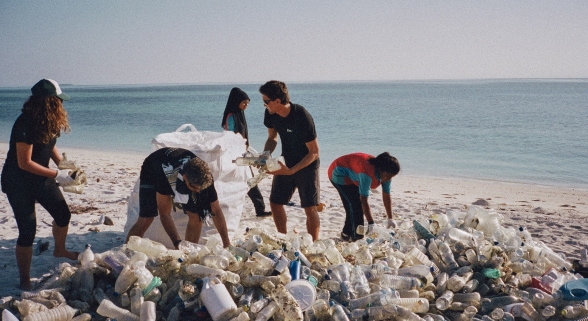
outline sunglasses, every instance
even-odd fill
[[[272,101],[276,99],[271,100],[267,100],[263,99],[264,104],[266,105],[270,103]]]

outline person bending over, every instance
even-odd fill
[[[6,194],[15,216],[19,233],[15,250],[16,258],[20,276],[20,289],[31,290],[30,271],[33,251],[32,247],[36,233],[36,218],[35,203],[37,202],[46,209],[53,219],[52,226],[52,233],[55,240],[54,256],[76,260],[79,253],[66,250],[66,240],[71,214],[70,210],[57,183],[63,186],[72,184],[73,180],[69,175],[68,170],[57,170],[49,168],[50,159],[58,165],[62,158],[56,146],[57,138],[63,130],[67,134],[70,130],[66,111],[62,105],[63,100],[69,100],[69,96],[63,93],[57,82],[51,79],[42,79],[31,88],[32,94],[23,106],[22,112],[13,125],[9,143],[9,148],[1,176],[2,191]]]
[[[126,238],[127,243],[131,235],[142,237],[159,213],[162,225],[177,250],[181,239],[171,216],[171,211],[174,206],[180,207],[189,218],[185,233],[185,240],[195,243],[199,242],[203,221],[210,215],[219,233],[224,247],[228,247],[230,243],[225,218],[219,203],[211,172],[207,164],[189,150],[178,148],[162,148],[150,154],[145,160],[141,168],[140,177],[139,201],[140,207],[138,220],[130,229]]]
[[[346,214],[345,223],[340,237],[345,241],[361,239],[363,236],[356,234],[356,227],[364,224],[364,214],[369,224],[375,224],[369,204],[368,199],[370,195],[370,190],[382,185],[382,198],[388,220],[388,227],[395,227],[393,219],[391,194],[391,179],[399,173],[400,167],[398,160],[387,152],[384,152],[376,157],[363,153],[353,153],[342,156],[334,160],[330,165],[328,169],[329,178],[332,184],[337,190],[341,198]]]
[[[273,80],[267,82],[259,88],[265,108],[264,124],[268,129],[268,136],[263,150],[273,152],[277,145],[279,135],[282,147],[282,154],[287,164],[280,163],[281,169],[268,173],[274,175],[270,197],[270,205],[277,231],[281,233],[287,233],[287,218],[284,205],[288,204],[295,190],[298,189],[299,196],[307,218],[306,223],[307,230],[314,240],[319,239],[320,223],[317,208],[320,199],[319,154],[318,140],[313,119],[304,107],[290,102],[290,98],[286,84],[279,81]]]

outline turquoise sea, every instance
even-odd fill
[[[291,100],[306,107],[315,120],[321,154],[321,167],[327,167],[337,156],[358,151],[375,154],[387,151],[398,158],[404,174],[508,181],[588,189],[588,79],[522,79],[512,80],[415,81],[312,83],[289,83]],[[65,104],[69,114],[72,132],[59,138],[58,146],[78,147],[103,150],[133,151],[148,154],[151,150],[151,139],[159,133],[175,131],[181,124],[192,123],[198,130],[221,131],[220,122],[230,89],[235,85],[244,89],[252,99],[246,112],[252,147],[261,151],[268,132],[263,125],[264,108],[258,89],[261,84],[183,85],[134,85],[90,86],[63,85],[62,89],[72,97]],[[30,88],[0,88],[0,142],[8,142],[12,125],[30,92]]]

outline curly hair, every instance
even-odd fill
[[[213,178],[209,168],[206,162],[197,157],[194,157],[184,164],[183,169],[184,174],[190,184],[200,186],[202,190],[206,189],[212,184]]]
[[[59,135],[62,130],[65,133],[69,133],[71,129],[69,125],[67,113],[62,104],[62,99],[56,96],[30,96],[28,100],[23,104],[22,112],[31,118],[36,130],[32,138],[33,142],[47,144],[53,138]]]

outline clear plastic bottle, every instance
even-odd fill
[[[140,321],[155,321],[156,319],[156,305],[154,302],[150,301],[146,301],[144,302],[143,302],[140,308]]]
[[[387,288],[383,289],[365,296],[352,299],[350,299],[348,305],[350,310],[365,308],[371,305],[385,305],[391,303],[393,299],[400,298],[398,292]]]
[[[391,299],[391,304],[395,304],[399,306],[402,306],[406,308],[415,313],[425,313],[429,311],[429,301],[424,298],[399,298],[395,299]]]
[[[125,292],[136,282],[138,278],[135,272],[135,268],[131,265],[127,263],[117,278],[115,284],[114,291],[115,295],[119,295]]]
[[[22,318],[23,317],[27,316],[30,314],[45,311],[49,309],[44,305],[40,303],[26,299],[21,299],[23,300],[16,300],[12,303],[18,310]]]
[[[270,319],[279,309],[278,305],[275,301],[271,301],[270,303],[257,314],[255,321],[266,321]]]
[[[40,312],[31,314],[23,318],[23,321],[67,321],[71,320],[78,310],[77,310],[66,304],[57,307]]]
[[[379,285],[383,287],[398,290],[406,290],[419,289],[422,287],[422,283],[419,279],[411,277],[400,276],[389,274],[385,274],[380,277]]]
[[[370,289],[368,281],[361,267],[362,266],[355,265],[350,276],[350,282],[354,292],[359,297],[363,297],[369,294],[371,290]]]
[[[136,315],[140,315],[141,311],[141,305],[143,304],[144,300],[143,292],[141,288],[136,284],[130,291],[131,311],[132,313]]]
[[[446,290],[448,291],[443,292],[443,294],[436,299],[435,304],[438,310],[447,310],[453,301],[454,293],[455,292],[450,291]]]
[[[238,274],[227,271],[220,270],[197,264],[191,264],[186,267],[186,272],[191,275],[198,278],[203,278],[209,276],[215,276],[220,278],[221,282],[229,282],[235,284],[240,282],[240,278]]]
[[[229,265],[229,261],[227,257],[220,255],[213,255],[209,254],[202,257],[200,261],[200,264],[210,267],[218,269],[225,270],[227,269]]]
[[[164,255],[168,250],[164,245],[160,243],[146,238],[142,238],[137,236],[131,236],[127,243],[127,248],[147,254],[150,257],[157,258]]]
[[[337,304],[333,301],[331,301],[331,306],[329,310],[329,311],[331,315],[331,320],[336,321],[349,321],[349,318],[340,304]]]

